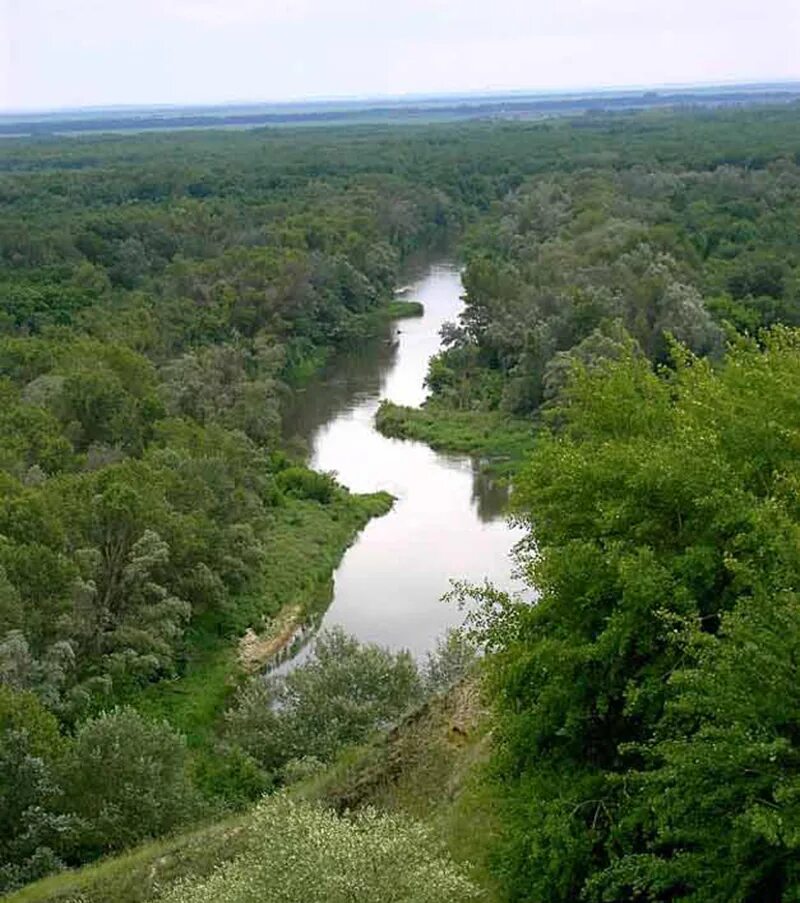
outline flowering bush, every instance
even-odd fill
[[[346,818],[314,805],[292,801],[284,794],[264,801],[256,808],[250,828],[254,841],[248,851],[202,880],[181,882],[161,897],[161,903],[348,903],[449,903],[479,899],[479,894],[455,863],[443,852],[424,826],[399,816],[379,814],[370,809]]]

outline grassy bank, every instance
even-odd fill
[[[247,850],[247,815],[241,815],[214,823],[191,832],[145,844],[127,853],[100,861],[77,870],[59,873],[29,885],[4,899],[10,903],[116,903],[142,903],[155,899],[162,888],[177,880],[190,876],[205,876],[219,864]]]
[[[395,299],[380,307],[378,310],[383,318],[391,320],[396,319],[419,317],[424,314],[424,306],[421,302]]]
[[[260,594],[239,597],[223,620],[198,619],[187,633],[184,659],[178,677],[149,686],[131,701],[139,710],[154,718],[165,719],[186,735],[200,766],[211,764],[203,761],[210,755],[218,720],[232,691],[246,673],[238,657],[239,639],[249,626],[256,630],[269,629],[269,620],[282,610],[293,606],[305,616],[312,614],[329,602],[332,576],[345,551],[369,520],[387,512],[393,503],[388,493],[356,496],[341,489],[325,504],[309,499],[287,498],[285,505],[277,509],[265,540],[267,552],[264,586]]]
[[[324,503],[314,499],[286,496],[285,504],[275,509],[263,539],[266,557],[264,585],[260,592],[239,596],[223,615],[196,618],[188,630],[178,677],[151,685],[132,697],[130,703],[150,717],[164,719],[185,734],[201,771],[213,771],[212,751],[218,720],[232,691],[246,674],[238,654],[239,640],[248,629],[267,636],[272,618],[285,611],[298,612],[299,622],[323,610],[330,601],[332,576],[346,549],[371,518],[388,512],[393,500],[387,493],[359,496],[340,488]],[[393,300],[358,317],[357,332],[373,336],[389,320],[422,315],[424,308],[418,301]],[[311,355],[296,354],[285,376],[292,386],[302,385],[326,363],[331,350],[317,349]]]
[[[342,811],[370,804],[384,811],[405,813],[428,823],[441,837],[457,860],[470,863],[474,880],[486,888],[489,903],[493,898],[483,861],[494,826],[492,802],[481,772],[488,753],[487,719],[479,701],[475,684],[468,682],[422,706],[390,732],[375,739],[374,743],[347,751],[335,765],[318,776],[293,787],[291,792],[302,799],[319,801]],[[205,876],[218,865],[245,852],[251,843],[250,816],[246,813],[198,829],[143,845],[129,852],[74,871],[61,873],[30,885],[7,898],[8,903],[148,903],[176,879]]]
[[[383,402],[376,416],[376,426],[385,436],[421,441],[438,450],[469,455],[483,459],[485,469],[496,476],[510,477],[533,446],[534,432],[532,422],[497,412],[455,410],[430,401],[423,408],[411,408]]]
[[[378,335],[385,333],[392,321],[423,316],[425,307],[420,302],[394,299],[362,313],[354,315],[348,323],[341,338],[341,348],[354,348]]]

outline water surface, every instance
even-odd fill
[[[311,467],[336,473],[339,481],[355,492],[389,491],[398,499],[389,515],[372,520],[347,552],[334,578],[333,600],[323,619],[323,626],[340,625],[363,641],[372,641],[420,654],[430,649],[447,628],[459,624],[464,616],[455,606],[440,602],[454,578],[476,582],[491,581],[500,588],[515,588],[510,551],[523,534],[504,519],[505,490],[493,484],[470,458],[439,453],[420,443],[383,437],[374,427],[374,418],[382,397],[404,405],[418,405],[427,397],[424,381],[430,357],[439,350],[441,324],[456,319],[463,305],[460,273],[455,266],[438,263],[400,293],[401,297],[422,302],[426,311],[423,317],[398,321],[354,353],[340,356],[296,398],[286,418],[287,435],[303,438],[309,445]]]

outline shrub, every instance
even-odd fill
[[[298,466],[291,466],[278,474],[278,484],[285,493],[294,497],[313,500],[326,505],[332,500],[337,484],[333,476],[325,473],[320,473]]]
[[[59,814],[57,807],[59,789],[55,780],[55,766],[65,747],[55,718],[45,710],[33,693],[16,691],[0,684],[0,894],[61,867],[60,854],[75,826],[74,819]]]
[[[361,644],[338,628],[322,633],[316,640],[310,658],[284,676],[264,681],[258,678],[243,688],[227,718],[228,738],[245,750],[265,768],[278,769],[290,760],[310,756],[329,762],[343,746],[362,742],[373,732],[397,719],[421,698],[421,681],[413,658],[406,652],[395,653],[372,644]]]
[[[432,694],[446,692],[469,674],[478,663],[478,651],[475,644],[464,630],[450,629],[443,638],[438,639],[434,650],[428,653],[423,670],[423,679],[426,692]]]
[[[282,795],[263,802],[255,812],[250,829],[255,841],[247,853],[224,865],[208,878],[180,883],[161,898],[163,903],[292,903],[388,903],[454,903],[478,898],[478,892],[454,863],[445,855],[426,828],[403,817],[380,815],[370,809],[350,818],[340,818],[330,811],[305,803],[296,803]]]
[[[188,755],[184,738],[167,724],[149,721],[130,708],[122,708],[99,716],[82,724],[64,760],[62,775],[69,810],[78,815],[86,824],[81,836],[81,845],[89,855],[124,848],[145,838],[159,835],[188,820],[196,811],[196,798],[188,773]]]

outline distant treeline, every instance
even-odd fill
[[[175,109],[169,112],[141,111],[125,114],[102,112],[88,116],[61,117],[52,113],[37,117],[0,118],[0,136],[37,136],[99,132],[221,128],[255,128],[260,126],[335,125],[389,122],[398,124],[419,121],[429,122],[491,118],[542,118],[577,114],[673,107],[749,105],[796,102],[800,96],[799,86],[756,89],[691,91],[650,91],[546,97],[540,96],[513,96],[494,99],[459,99],[451,103],[440,101],[381,104],[368,102],[347,104],[345,108],[333,103],[306,109],[299,105],[242,112],[224,107],[203,110]]]

